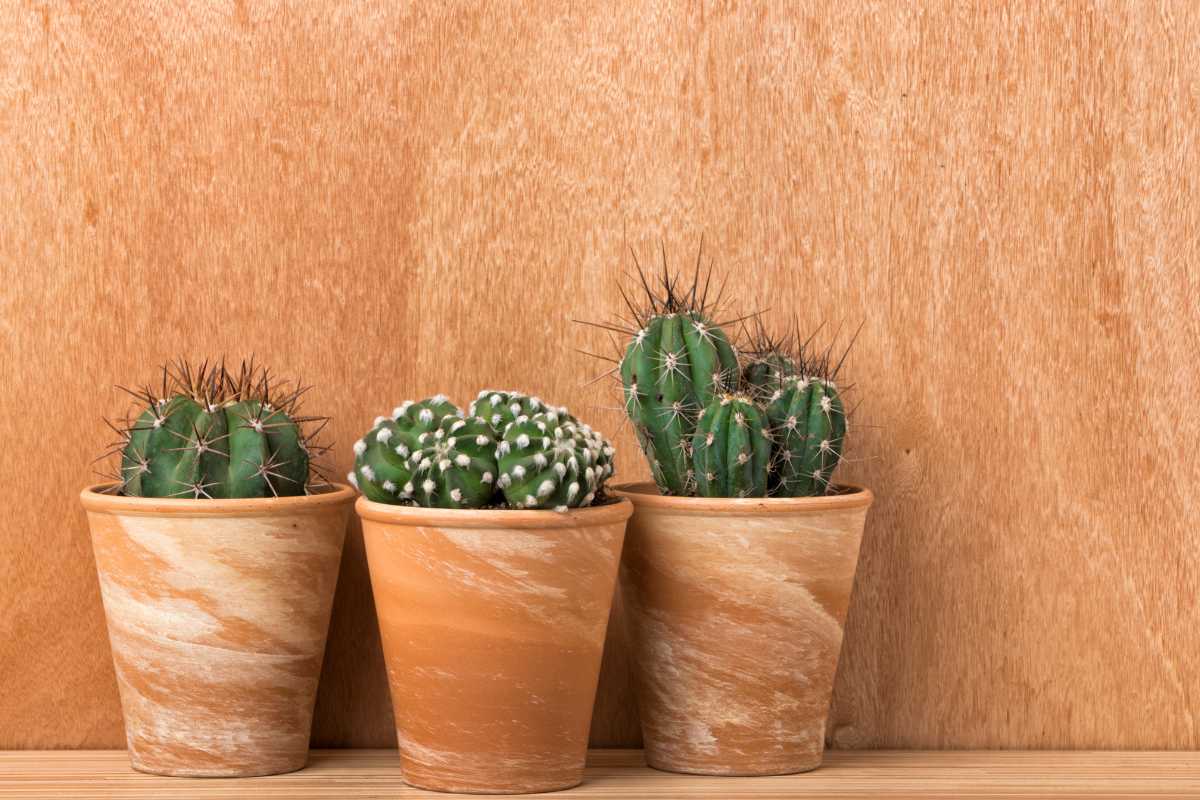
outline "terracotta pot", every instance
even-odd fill
[[[617,485],[613,491],[635,503],[620,574],[631,651],[648,765],[668,771],[718,775],[764,775],[796,773],[816,768],[822,761],[825,726],[864,524],[872,493],[860,487],[843,487],[847,493],[816,498],[727,499],[661,496],[653,483]]]
[[[312,714],[347,520],[354,493],[344,485],[322,494],[274,499],[197,500],[126,497],[101,493],[102,485],[81,492],[88,515],[132,764],[136,770],[164,775],[233,777],[284,773],[302,768],[307,760]]]
[[[480,793],[525,793],[569,788],[581,783],[595,692],[626,522],[633,510],[628,501],[566,512],[505,510],[447,510],[377,504],[360,497],[356,508],[362,519],[369,566],[389,678],[404,779],[413,786],[435,790]]]

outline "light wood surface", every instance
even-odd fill
[[[870,486],[879,498],[867,526],[828,735],[835,747],[1200,748],[1200,537],[1200,417],[1193,412],[1200,384],[1197,235],[1200,230],[1200,6],[1187,0],[1138,3],[690,3],[352,3],[347,0],[183,3],[158,0],[0,4],[0,547],[0,747],[117,747],[124,739],[85,518],[75,498],[107,436],[98,419],[123,405],[111,384],[142,379],[173,355],[251,354],[315,384],[309,407],[333,415],[339,474],[349,467],[349,443],[399,400],[444,390],[463,403],[485,384],[519,387],[571,406],[609,432],[619,427],[616,386],[585,383],[602,369],[572,348],[601,349],[605,337],[566,320],[615,313],[628,243],[651,262],[661,239],[673,263],[690,264],[701,236],[741,305],[770,308],[768,319],[867,321],[848,367],[861,399],[844,478]],[[358,527],[348,538],[314,726],[317,745],[389,746],[395,739]],[[591,742],[637,743],[620,626],[612,627]],[[627,426],[617,436],[619,479],[648,477]]]
[[[815,772],[779,777],[735,778],[684,775],[661,772],[645,767],[639,750],[593,750],[583,785],[563,793],[518,796],[525,797],[581,797],[614,800],[638,798],[705,798],[769,800],[788,798],[819,798],[913,800],[938,797],[1003,799],[1010,798],[1195,798],[1200,791],[1200,753],[893,751],[834,752],[828,755],[825,766]],[[145,775],[131,770],[124,751],[0,752],[0,798],[73,798],[80,800],[159,798],[168,796],[176,800],[235,797],[354,800],[453,796],[409,788],[401,780],[396,752],[388,750],[314,751],[307,769],[286,775],[243,779],[180,779]]]

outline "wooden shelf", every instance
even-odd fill
[[[645,768],[639,750],[593,750],[585,783],[570,792],[542,796],[621,799],[716,798],[747,800],[754,798],[1013,798],[1036,797],[1069,798],[1120,797],[1191,798],[1200,797],[1200,753],[1191,752],[837,751],[828,753],[823,769],[802,775],[766,778],[720,778],[669,774]],[[175,800],[198,798],[342,798],[357,800],[369,798],[447,797],[404,786],[395,750],[328,750],[313,752],[308,769],[288,775],[245,779],[189,779],[152,777],[131,771],[124,751],[0,751],[0,798],[169,798]]]

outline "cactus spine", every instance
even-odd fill
[[[777,440],[777,449],[772,478],[772,494],[785,497],[807,496],[824,494],[832,484],[832,474],[840,462],[847,430],[846,412],[834,380],[813,376],[793,376],[785,381],[785,387],[775,391],[767,408],[767,416]]]
[[[762,497],[768,494],[768,468],[771,460],[772,440],[766,416],[760,407],[747,395],[727,395],[716,399],[701,412],[692,443],[692,461],[696,479],[696,494],[707,497]]]
[[[620,363],[620,372],[624,388],[626,413],[634,423],[639,442],[650,461],[653,475],[660,488],[671,494],[684,495],[690,493],[694,482],[689,460],[689,447],[699,413],[738,376],[737,358],[725,332],[697,311],[653,315],[644,327],[633,336]]]
[[[305,387],[281,393],[266,371],[244,363],[237,374],[228,371],[223,364],[211,368],[207,362],[197,369],[181,361],[163,370],[161,393],[147,387],[139,391],[127,390],[143,408],[132,423],[122,428],[112,426],[122,435],[119,492],[129,496],[168,498],[213,499],[275,497],[301,495],[317,484],[310,481],[310,473],[319,473],[311,463],[309,439],[301,424],[325,419],[298,416],[298,401]]]

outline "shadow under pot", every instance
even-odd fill
[[[503,794],[550,791],[574,787],[582,781],[593,704],[626,523],[633,509],[628,500],[568,511],[435,509],[382,504],[360,498],[355,506],[363,522],[364,537],[392,698],[404,781],[416,787],[443,791]]]
[[[354,493],[347,486],[335,485],[331,490],[307,496],[226,500],[129,497],[105,493],[106,486],[91,487],[80,494],[88,517],[132,766],[142,772],[177,776],[239,777],[276,774],[299,770],[307,763],[312,715],[347,522]]]
[[[663,496],[652,482],[616,486],[613,492],[634,502],[620,578],[647,764],[672,772],[718,775],[774,775],[809,771],[821,765],[829,706],[866,515],[873,498],[869,489],[843,485],[839,494],[819,497],[731,499]]]

